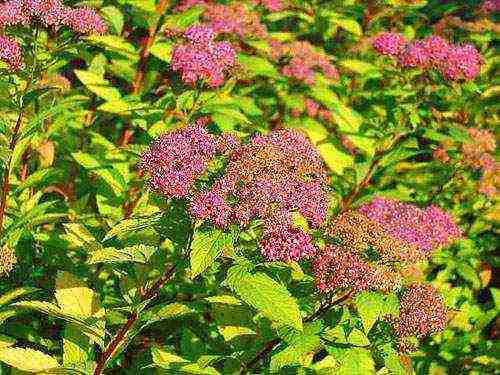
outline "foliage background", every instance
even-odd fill
[[[12,87],[28,79],[28,70],[14,77],[5,70],[0,75],[0,104],[1,158],[4,165],[11,159],[11,186],[1,245],[14,249],[18,260],[13,271],[0,281],[0,346],[28,347],[50,355],[75,372],[92,373],[95,359],[133,312],[142,310],[122,343],[127,343],[107,364],[109,373],[132,374],[160,371],[199,373],[236,373],[278,337],[263,360],[255,365],[253,372],[278,371],[294,373],[346,373],[491,374],[498,370],[498,254],[498,199],[477,192],[478,173],[462,164],[458,145],[451,151],[451,163],[440,163],[432,153],[445,140],[457,145],[468,141],[467,128],[476,127],[498,131],[498,47],[496,15],[481,13],[479,1],[293,1],[287,10],[272,13],[250,3],[272,36],[285,42],[307,40],[327,53],[341,73],[337,82],[319,74],[311,87],[291,83],[265,55],[269,47],[264,38],[233,39],[240,47],[237,66],[221,88],[186,87],[169,68],[174,39],[164,33],[198,23],[204,10],[198,7],[175,13],[175,3],[166,2],[165,12],[150,0],[96,0],[85,4],[99,9],[110,29],[106,35],[75,38],[19,30],[28,64],[37,80],[28,92],[14,92]],[[232,131],[242,136],[280,126],[300,128],[315,142],[331,172],[332,213],[349,198],[355,206],[378,194],[417,204],[437,204],[454,214],[467,238],[433,256],[422,275],[440,291],[450,312],[449,326],[443,333],[424,340],[418,351],[409,356],[396,354],[372,325],[392,304],[369,292],[324,312],[319,318],[305,323],[303,332],[277,330],[271,318],[298,321],[287,308],[288,298],[295,298],[304,319],[325,302],[313,289],[307,266],[263,263],[256,256],[244,258],[229,251],[193,279],[186,249],[193,241],[193,225],[181,202],[167,202],[147,189],[137,169],[139,154],[160,134],[209,114],[220,131]],[[371,38],[385,30],[398,30],[411,39],[437,33],[454,42],[472,41],[486,59],[480,76],[472,82],[446,82],[437,74],[426,75],[417,70],[402,70],[391,60],[377,55],[371,47]],[[257,299],[248,304],[235,297],[242,295],[226,276],[255,269],[266,279],[254,275],[245,282],[250,290],[260,282],[272,303]],[[333,121],[291,116],[291,109],[301,105],[308,96],[332,112]],[[157,293],[156,300],[145,308],[143,293],[175,262],[177,272]],[[22,132],[12,153],[7,149],[21,102],[24,113]],[[194,237],[194,246],[204,246],[218,238],[207,238]],[[149,58],[144,60],[144,50],[153,29]],[[4,363],[0,368],[2,374],[16,373]],[[137,71],[144,71],[144,78],[137,87]],[[256,238],[251,231],[245,235],[249,244]],[[357,151],[344,147],[347,138]]]

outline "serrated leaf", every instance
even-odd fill
[[[133,262],[147,264],[152,254],[158,249],[154,246],[149,246],[140,244],[120,249],[110,247],[91,252],[87,261],[88,264],[107,263],[112,263]]]
[[[19,370],[34,373],[56,369],[60,366],[56,359],[39,351],[27,348],[21,348],[9,347],[0,350],[0,361]]]
[[[151,227],[162,219],[160,214],[156,214],[151,216],[145,217],[140,217],[127,219],[120,222],[108,231],[103,241],[107,241],[112,238],[117,237],[121,237],[125,235],[130,233],[139,231],[146,228]]]
[[[335,14],[334,15],[331,20],[334,24],[341,28],[357,36],[362,36],[362,29],[359,23],[356,21],[352,19],[345,18],[339,15]]]
[[[345,169],[354,165],[354,157],[336,148],[333,144],[326,143],[316,146],[326,164],[331,170],[340,175],[342,175]]]
[[[342,364],[335,374],[338,375],[368,375],[376,373],[373,359],[369,350],[364,349],[360,348],[353,348],[345,351],[342,360],[341,359]]]
[[[211,367],[202,367],[197,363],[191,363],[187,360],[174,354],[169,353],[165,350],[158,348],[152,348],[151,351],[153,362],[156,366],[173,371],[177,371],[178,373],[189,374],[199,374],[214,375],[219,373],[215,368]]]
[[[252,77],[257,76],[261,76],[273,78],[278,77],[278,72],[274,65],[270,63],[267,59],[255,56],[251,56],[244,54],[238,54],[238,62]]]
[[[168,42],[158,41],[153,44],[153,45],[150,50],[151,54],[161,60],[165,62],[170,63],[173,49],[173,44]]]
[[[116,35],[107,34],[105,35],[90,35],[85,38],[88,41],[100,45],[105,46],[109,50],[123,55],[134,62],[139,59],[139,55],[136,48],[130,43],[120,36]]]
[[[314,354],[320,347],[321,343],[319,337],[312,335],[306,335],[295,341],[294,344],[289,346],[275,355],[271,358],[270,367],[270,372],[279,372],[283,367],[297,365],[304,366],[308,366],[311,364]]]
[[[386,296],[380,293],[374,292],[363,292],[357,294],[354,300],[356,304],[357,310],[363,322],[365,333],[368,333],[378,319],[386,315],[397,313],[398,305],[397,298],[391,298],[391,296]]]
[[[293,327],[300,331],[303,329],[300,311],[297,302],[283,285],[275,281],[267,275],[262,273],[252,274],[244,270],[239,266],[235,266],[229,271],[226,283],[236,295],[248,304],[256,309],[273,322]]]
[[[124,180],[123,176],[120,175],[119,172],[111,168],[102,165],[97,159],[90,155],[85,153],[80,152],[76,152],[71,154],[75,160],[86,169],[96,174],[103,179],[112,190],[115,195],[119,196],[125,191],[126,187],[126,183]]]
[[[211,228],[210,230],[201,232],[202,231],[195,231],[191,245],[190,262],[191,269],[190,270],[190,277],[193,279],[210,267],[213,263],[222,253],[226,248],[232,248],[234,239],[233,235],[231,233],[227,233],[217,228]]]
[[[108,6],[100,8],[100,13],[106,22],[113,27],[115,34],[119,35],[122,31],[124,24],[124,19],[123,15],[119,9],[113,6]]]
[[[99,97],[104,99],[108,101],[115,101],[120,99],[121,97],[119,90],[114,87],[105,79],[101,76],[95,73],[89,71],[79,70],[74,70],[75,74],[85,87]]]
[[[39,290],[40,289],[27,287],[22,287],[6,293],[4,295],[0,296],[0,307],[5,306],[14,301],[18,299],[33,293]]]

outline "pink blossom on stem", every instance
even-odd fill
[[[445,307],[442,299],[431,285],[420,283],[414,283],[407,288],[400,301],[400,311],[398,320],[395,329],[398,335],[403,337],[410,336],[424,337],[433,333],[437,333],[443,331],[447,323],[447,316]]]
[[[404,49],[408,43],[403,35],[395,33],[386,32],[378,35],[373,41],[372,45],[376,51],[383,55],[392,56],[396,56],[400,54]]]
[[[208,163],[213,156],[215,152],[213,137],[209,134],[200,125],[188,125],[186,128],[167,133],[159,137],[141,157],[141,171],[149,176],[149,182],[151,187],[156,191],[168,197],[184,198],[190,194],[190,189],[198,178],[201,177],[208,167]]]
[[[12,38],[0,35],[0,59],[8,64],[9,68],[13,71],[19,70],[23,66],[23,61],[21,48],[18,42]]]
[[[0,4],[0,29],[10,26],[23,25],[28,24],[31,20],[24,10],[23,6],[23,2],[20,0],[10,0]]]
[[[192,26],[184,33],[187,43],[175,46],[172,56],[172,70],[181,72],[183,81],[188,84],[193,84],[202,79],[206,79],[211,86],[216,87],[222,85],[224,78],[224,72],[229,68],[235,65],[236,57],[235,51],[229,43],[223,42],[218,43],[214,41],[215,33],[213,29],[205,26]]]
[[[284,9],[284,5],[282,1],[283,0],[254,0],[251,2],[255,5],[261,5],[268,9],[271,12],[276,12],[280,11]]]
[[[382,226],[386,232],[396,239],[401,241],[412,247],[416,247],[425,253],[430,253],[437,248],[441,246],[447,246],[454,240],[460,238],[462,234],[461,230],[454,222],[451,216],[435,206],[431,206],[425,209],[412,205],[385,198],[377,197],[371,203],[363,204],[359,209],[359,211]]]

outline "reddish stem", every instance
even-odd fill
[[[145,40],[142,46],[137,70],[132,85],[132,94],[137,95],[140,93],[144,77],[151,48],[154,43],[159,27],[160,20],[169,5],[169,0],[160,0],[156,7],[157,16],[150,26],[148,31],[148,35]],[[130,124],[127,122],[124,127],[119,142],[120,146],[125,147],[129,144],[132,139],[133,132],[130,128]]]
[[[106,349],[102,352],[97,361],[96,367],[94,371],[94,375],[101,375],[109,360],[113,355],[118,347],[124,340],[132,327],[139,317],[138,312],[134,311],[130,316],[127,321],[120,329],[109,344],[107,345]],[[147,301],[156,298],[160,290],[173,275],[176,268],[173,264],[165,273],[162,277],[157,280],[148,290],[146,290],[142,296],[142,301]]]

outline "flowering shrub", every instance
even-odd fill
[[[495,74],[498,1],[187,0],[62,2],[58,0],[0,0],[0,373],[78,374],[131,373],[219,374],[284,373],[339,374],[493,374],[500,365],[493,349],[498,336],[499,306],[497,240],[499,174]]]

